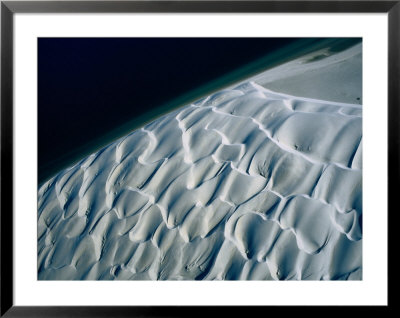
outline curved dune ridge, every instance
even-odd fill
[[[251,81],[216,93],[166,115],[122,138],[60,173],[41,186],[38,195],[38,279],[143,280],[314,280],[361,279],[362,275],[362,105],[324,101],[273,92]]]

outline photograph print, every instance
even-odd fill
[[[168,38],[38,38],[38,131],[37,276],[39,280],[277,280],[362,280],[362,38]]]

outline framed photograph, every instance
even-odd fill
[[[388,220],[398,179],[399,29],[400,4],[396,1],[1,1],[1,315],[8,317],[187,316],[195,309],[205,312],[219,306],[350,306],[389,306]]]

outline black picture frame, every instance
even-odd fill
[[[400,53],[400,1],[1,1],[1,132],[0,204],[1,222],[1,316],[10,317],[145,317],[166,317],[189,316],[200,311],[206,315],[214,315],[217,308],[185,306],[150,307],[142,306],[104,306],[99,307],[87,306],[42,307],[36,306],[32,307],[14,306],[13,297],[13,161],[13,13],[102,13],[143,12],[200,13],[244,12],[251,13],[261,12],[278,13],[388,13],[388,151],[388,204],[388,219],[390,216],[389,211],[395,212],[399,175],[399,135],[400,69],[399,57]],[[381,306],[387,309],[391,303],[389,296],[387,306]],[[296,309],[289,306],[290,311],[294,314]]]

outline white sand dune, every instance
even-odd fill
[[[292,95],[308,97],[325,100],[361,104],[362,100],[362,44],[360,43],[346,50],[335,53],[333,48],[328,47],[311,53],[300,58],[284,64],[254,77],[253,80],[263,86],[273,90]]]
[[[284,72],[273,69],[237,85],[218,92],[168,114],[118,140],[60,173],[41,186],[38,195],[38,278],[44,280],[60,279],[123,280],[331,280],[362,279],[362,105],[347,102],[362,94],[357,88],[338,83],[335,74],[329,82],[315,84],[320,88],[316,96],[301,94],[314,80],[326,77],[325,71],[337,74],[349,64],[354,75],[349,77],[354,84],[362,46],[356,46],[340,53],[310,63],[290,62],[312,71],[304,73],[307,80],[303,83],[297,70],[283,65],[288,81],[287,87],[278,92],[271,89],[284,85]],[[270,74],[279,74],[273,81]],[[297,91],[298,97],[288,94]],[[325,90],[327,98],[321,100]]]

